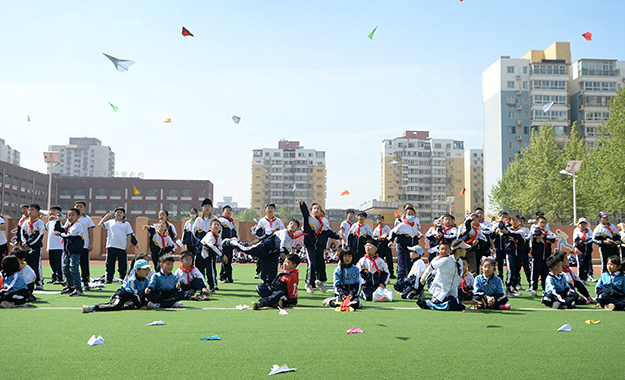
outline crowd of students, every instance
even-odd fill
[[[107,230],[107,256],[103,283],[113,283],[116,265],[122,286],[107,303],[83,306],[83,312],[144,308],[179,307],[181,300],[206,300],[219,289],[218,283],[233,283],[232,262],[257,260],[257,277],[263,281],[256,287],[261,299],[253,304],[254,309],[276,306],[283,307],[296,304],[300,262],[307,262],[304,289],[311,294],[327,291],[326,262],[337,262],[333,280],[334,296],[322,301],[325,306],[360,308],[363,301],[383,300],[392,278],[396,280],[393,287],[402,298],[415,300],[422,309],[463,310],[466,305],[509,311],[511,298],[520,295],[522,272],[525,276],[531,296],[538,296],[538,284],[542,289],[542,303],[552,308],[573,308],[577,305],[591,303],[610,309],[622,310],[625,306],[625,278],[621,271],[620,250],[624,250],[625,232],[610,223],[607,212],[598,213],[599,224],[591,231],[585,218],[580,218],[574,233],[574,251],[569,253],[551,249],[556,237],[551,231],[544,216],[540,212],[528,229],[523,215],[511,215],[501,211],[497,224],[484,220],[484,211],[479,207],[458,226],[450,213],[436,219],[432,227],[423,235],[413,206],[407,203],[392,227],[385,224],[383,215],[377,216],[374,230],[366,224],[367,213],[348,210],[338,232],[333,231],[319,204],[297,201],[304,222],[294,219],[283,222],[275,216],[275,205],[269,203],[265,209],[266,214],[251,230],[258,240],[253,245],[239,241],[230,206],[223,207],[221,216],[214,216],[211,199],[205,199],[198,210],[193,208],[180,239],[165,210],[159,211],[157,224],[140,226],[148,231],[150,252],[137,254],[128,269],[127,248],[138,244],[132,228],[125,218],[125,210],[121,207],[104,216],[97,226]],[[74,297],[81,296],[90,287],[89,252],[92,248],[94,223],[85,213],[86,203],[79,200],[64,218],[60,206],[51,206],[46,223],[42,221],[40,207],[34,204],[25,207],[11,243],[15,247],[9,254],[5,220],[0,219],[0,250],[3,276],[0,297],[1,307],[10,307],[34,300],[33,291],[43,289],[41,251],[45,231],[52,275],[48,283],[65,285],[61,293]],[[593,243],[599,246],[603,272],[596,287],[596,300],[590,296],[587,287],[593,281],[591,259]],[[418,243],[424,235],[428,249],[428,266],[423,259],[425,252]],[[174,272],[175,254],[181,245],[180,268]],[[578,264],[579,276],[570,268],[569,257],[574,257]],[[397,270],[395,276],[392,245],[397,249]],[[426,285],[432,299],[424,298]],[[218,275],[216,266],[219,260],[222,264]],[[303,239],[304,248],[295,243]]]

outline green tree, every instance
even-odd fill
[[[250,222],[254,221],[255,218],[258,218],[258,215],[254,209],[250,208],[246,209],[237,215],[236,218],[244,222]]]
[[[285,225],[289,222],[288,221],[294,218],[294,214],[292,209],[287,207],[283,204],[278,211],[278,215]]]

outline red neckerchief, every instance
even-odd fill
[[[191,266],[188,270],[183,267],[185,266],[181,266],[180,269],[184,272],[186,273],[187,281],[187,283],[190,287],[191,285],[190,274],[195,267],[192,264]]]
[[[615,234],[610,227],[610,225],[608,224],[606,225],[605,225],[608,230],[612,233],[612,236],[616,235]],[[31,229],[32,231],[32,228]]]
[[[355,223],[353,222],[349,222],[348,220],[344,220],[349,224],[350,228],[351,228],[351,226]]]
[[[65,227],[65,233],[67,234],[70,228],[76,223],[78,222],[73,222],[75,223],[72,223]],[[63,245],[65,241],[65,238],[63,238],[62,241]]]
[[[167,235],[164,235],[157,231],[158,235],[161,237],[162,243],[162,247],[160,247],[164,250],[166,246],[165,240],[165,236]]]
[[[295,235],[291,234],[291,232],[287,230],[287,232],[291,239],[295,240],[296,239],[302,236],[304,236],[309,235],[306,233],[302,233],[304,232]]]
[[[580,230],[580,231],[583,235],[582,236],[582,241],[583,243],[586,239],[586,231],[588,231],[588,229],[587,229],[583,231]]]
[[[275,216],[271,219],[270,219],[266,216],[265,215],[265,219],[269,222],[271,231],[273,229],[272,225],[275,220],[276,220]]]
[[[565,268],[563,267],[562,269],[563,273],[569,273],[570,276],[573,284],[574,286],[575,281],[575,277],[574,277],[570,268],[570,267]]]
[[[404,218],[404,223],[405,223],[411,226],[411,227],[415,227],[414,226],[416,222],[408,222],[407,219]]]
[[[233,218],[225,216],[226,215],[222,215],[222,217],[226,219],[232,223],[233,223]]]
[[[444,226],[442,225],[440,226],[443,232],[443,236],[440,238],[439,243],[439,244],[443,242],[445,238],[446,237],[444,237],[447,232],[448,231],[454,227],[452,226],[451,226],[447,228]]]
[[[477,237],[478,234],[476,229],[474,228],[472,224],[471,225],[471,231],[470,229],[469,234],[470,238],[466,241],[467,244],[471,244]],[[471,234],[474,230],[475,232],[472,237]],[[463,279],[464,281],[464,278]]]
[[[463,291],[466,291],[467,287],[467,283],[465,278],[466,274],[463,274],[462,276],[461,287]]]
[[[323,222],[323,216],[318,217],[316,216],[312,216],[319,221],[320,225],[319,229],[316,232],[315,237],[317,237],[322,231],[324,223]]]
[[[32,221],[29,217],[29,222],[28,222],[30,230],[29,233],[29,235],[33,233],[33,225],[39,218],[37,217],[33,220]]]
[[[518,251],[517,241],[518,240],[513,238],[513,240],[515,247],[515,251]],[[519,226],[515,228],[513,228],[513,231],[516,232],[519,230],[520,226]]]
[[[379,237],[383,236],[382,235],[382,231],[385,225],[386,224],[383,224],[378,226],[379,230]]]
[[[357,224],[358,228],[357,229],[357,236],[360,237],[360,233],[361,227],[362,227],[366,224],[362,223],[364,224]]]
[[[375,261],[378,257],[376,254],[375,258],[371,258],[368,254],[365,254],[365,258],[366,258],[372,261],[372,269],[375,268],[375,269],[379,274],[380,272],[380,270],[377,265]]]
[[[217,246],[218,242],[218,235],[216,235],[212,230],[211,232],[215,239],[215,243]]]

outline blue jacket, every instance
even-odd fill
[[[122,286],[122,289],[128,293],[139,296],[143,295],[150,282],[147,278],[138,279],[134,273],[128,279]]]
[[[25,281],[22,275],[18,272],[17,272],[10,276],[5,276],[4,281],[4,289],[8,292],[17,292],[21,290],[28,289]]]
[[[334,271],[334,287],[336,296],[344,297],[350,294],[355,298],[360,293],[361,287],[360,271],[356,265],[352,265],[348,268],[342,268],[340,264]]]
[[[546,281],[546,285],[544,295],[554,295],[570,291],[571,289],[569,285],[567,284],[565,276],[561,273],[558,277],[554,275],[550,272],[547,277]]]
[[[176,287],[175,287],[179,280],[178,278],[173,272],[166,276],[161,272],[157,272],[159,273],[154,274],[150,282],[148,287],[154,291],[177,291]]]
[[[482,274],[475,278],[475,281],[473,291],[474,295],[483,297],[488,296],[499,298],[505,295],[502,280],[494,274],[493,274],[491,278],[487,278]]]
[[[618,271],[613,274],[606,272],[601,275],[599,280],[596,286],[596,295],[600,292],[601,288],[609,284],[613,284],[614,288],[618,289],[625,294],[625,275],[622,271]]]

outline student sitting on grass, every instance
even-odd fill
[[[172,273],[175,260],[173,256],[169,254],[160,257],[160,264],[161,270],[153,276],[145,293],[149,302],[147,305],[148,309],[180,307],[182,303],[179,303],[183,296],[182,292],[180,290],[180,283],[177,276]]]
[[[89,313],[95,311],[109,311],[124,310],[138,308],[143,310],[147,309],[147,301],[144,293],[149,283],[147,276],[150,270],[150,265],[146,260],[140,259],[135,262],[133,266],[134,272],[126,282],[114,294],[107,303],[102,303],[95,305],[83,305],[82,310],[83,313]]]
[[[378,256],[377,251],[377,242],[369,238],[364,246],[365,252],[365,256],[358,261],[357,266],[360,271],[361,282],[362,286],[362,295],[364,300],[368,301],[372,301],[374,292],[379,288],[385,288],[390,275],[387,266],[383,259]]]
[[[571,289],[567,283],[565,278],[562,273],[563,260],[564,258],[562,254],[555,254],[548,258],[546,263],[550,271],[546,279],[546,286],[542,300],[543,304],[554,309],[570,309],[575,308],[579,295],[573,291]]]
[[[354,253],[351,247],[347,247],[339,249],[339,263],[334,272],[334,285],[335,297],[326,299],[322,302],[324,306],[338,307],[342,304],[344,300],[349,299],[350,303],[354,302],[351,306],[355,309],[359,309],[361,306],[360,296],[361,284],[360,272],[357,266],[353,264],[354,257]]]
[[[606,266],[608,271],[602,274],[596,288],[596,293],[597,307],[602,307],[608,310],[625,310],[625,276],[621,270],[621,259],[617,256],[610,256],[607,260]]]
[[[256,302],[252,302],[252,309],[257,310],[263,307],[272,307],[276,306],[281,307],[297,305],[299,278],[299,271],[297,267],[299,264],[299,256],[295,254],[288,254],[285,259],[282,265],[282,269],[271,285],[263,283],[257,284],[257,292],[262,298]]]
[[[584,305],[589,304],[595,302],[595,301],[590,295],[587,289],[573,269],[570,268],[570,264],[568,255],[564,251],[556,250],[554,254],[560,254],[563,258],[563,275],[565,278],[567,283],[571,289],[576,289],[579,293],[580,297],[576,302],[577,305]]]
[[[475,280],[473,274],[469,272],[469,262],[466,257],[462,257],[463,268],[463,272],[460,283],[458,285],[459,289],[458,290],[459,293],[458,296],[460,300],[467,301],[473,299],[473,293],[472,293]]]
[[[1,266],[3,277],[3,287],[0,291],[0,308],[10,308],[18,305],[22,305],[28,300],[28,291],[26,283],[23,277],[19,272],[20,266],[18,258],[14,256],[7,256],[2,259]]]
[[[131,262],[129,267],[130,269],[123,280],[122,284],[125,284],[131,276],[135,274],[134,264],[139,260],[143,260],[147,261],[151,258],[149,257],[151,256],[146,253],[143,252],[136,254],[132,261]],[[150,269],[147,276],[149,282],[154,274],[154,272]]]
[[[462,274],[464,271],[461,258],[466,254],[466,249],[471,246],[458,239],[451,243],[451,255],[444,257],[440,257],[433,260],[430,265],[437,272],[429,289],[432,295],[432,299],[424,302],[421,298],[416,302],[421,308],[425,309],[459,311],[465,309],[458,299],[458,285],[460,282]],[[438,246],[442,245],[447,242],[443,242]]]
[[[29,294],[28,301],[33,302],[37,299],[33,296],[33,291],[35,288],[36,275],[32,268],[26,263],[26,256],[27,254],[25,250],[19,247],[15,247],[11,252],[11,255],[16,256],[20,264],[20,273],[26,282]]]
[[[482,274],[477,276],[475,279],[475,285],[473,291],[473,300],[478,302],[478,309],[511,310],[506,296],[501,278],[495,275],[496,261],[490,257],[483,257],[481,266]]]
[[[209,300],[208,295],[209,291],[204,277],[198,269],[193,264],[193,254],[189,251],[182,251],[180,258],[182,264],[178,270],[175,273],[181,285],[181,289],[184,293],[184,298],[197,301],[202,300]],[[201,297],[195,294],[197,290],[201,293]]]
[[[418,246],[408,247],[411,259],[411,268],[406,278],[404,279],[398,279],[394,285],[394,289],[400,293],[402,299],[415,299],[424,297],[424,286],[420,283],[420,279],[426,268],[425,264],[421,257],[424,252],[422,248]]]

